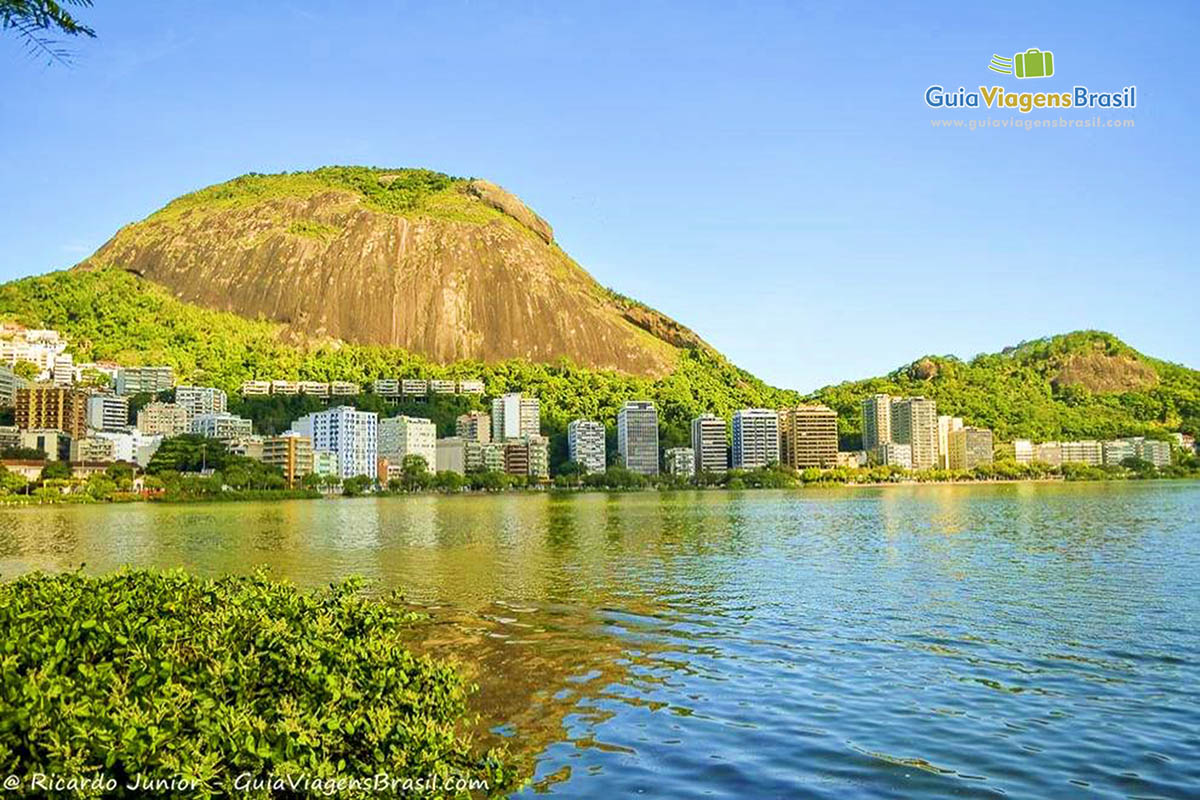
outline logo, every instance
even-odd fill
[[[992,71],[1003,74],[1009,74],[1021,79],[1050,77],[1054,75],[1054,60],[1052,52],[1039,50],[1038,48],[1031,48],[1023,53],[1017,53],[1011,58],[1004,57],[994,54],[988,67]]]

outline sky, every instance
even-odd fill
[[[0,34],[0,281],[65,268],[86,257],[124,224],[141,219],[180,194],[248,172],[280,172],[337,164],[428,167],[454,175],[486,177],[515,192],[553,225],[559,244],[601,282],[683,321],[741,366],[776,385],[803,390],[888,372],[925,354],[973,355],[1038,337],[1085,328],[1108,330],[1147,354],[1200,368],[1197,303],[1200,292],[1200,158],[1197,154],[1200,3],[962,3],[644,2],[263,2],[163,3],[98,1],[79,13],[98,38],[71,42],[73,65],[48,65],[25,54],[11,34]],[[935,84],[951,89],[999,85],[1010,91],[1114,91],[1137,85],[1136,109],[1088,111],[934,110],[925,104],[926,88]],[[933,120],[1086,118],[1133,119],[1133,128],[933,128]],[[992,55],[1010,56],[1033,47],[1054,53],[1055,76],[1024,80],[987,70]]]

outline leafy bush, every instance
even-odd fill
[[[450,665],[405,650],[401,635],[415,618],[393,605],[361,596],[354,581],[310,593],[260,575],[204,580],[179,572],[124,571],[103,577],[34,574],[0,585],[0,772],[31,778],[33,774],[112,778],[118,785],[81,796],[146,796],[125,786],[136,779],[185,780],[201,787],[178,795],[267,797],[307,795],[268,788],[237,792],[236,776],[325,779],[387,775],[394,779],[485,779],[494,793],[510,787],[514,775],[498,753],[475,754],[461,731],[467,687]],[[385,796],[366,790],[339,793],[346,797]]]

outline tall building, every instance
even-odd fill
[[[15,401],[15,420],[18,427],[25,430],[38,429],[59,429],[74,438],[81,438],[86,434],[87,422],[87,394],[81,391],[47,384],[37,384],[17,389]]]
[[[617,423],[617,450],[621,464],[631,471],[647,475],[657,475],[659,471],[659,446],[657,410],[651,401],[627,401],[618,412]]]
[[[0,407],[8,408],[15,406],[16,393],[19,388],[27,387],[29,382],[17,375],[8,367],[0,366]]]
[[[174,382],[174,376],[173,369],[168,366],[144,366],[140,367],[122,367],[117,370],[115,382],[115,390],[117,394],[127,396],[146,393],[153,394],[170,390]]]
[[[1159,468],[1169,466],[1172,462],[1172,455],[1170,443],[1166,441],[1147,439],[1138,436],[1135,440],[1136,455],[1138,459],[1148,462]]]
[[[537,398],[524,396],[520,393],[510,393],[494,399],[492,403],[492,440],[500,441],[540,435],[540,403]]]
[[[313,472],[313,448],[311,439],[294,432],[288,432],[278,436],[263,438],[261,460],[266,464],[280,467],[290,487],[295,487],[301,479]]]
[[[576,419],[569,423],[567,430],[569,459],[583,467],[589,473],[603,473],[606,467],[606,449],[605,430],[603,424],[597,421],[582,419]]]
[[[549,440],[545,437],[537,435],[514,440],[507,440],[503,445],[504,471],[511,475],[525,475],[532,481],[543,481],[549,478]]]
[[[491,441],[491,418],[489,414],[479,411],[471,411],[458,417],[456,421],[456,436],[465,440],[487,443]]]
[[[377,470],[377,454],[378,416],[373,412],[360,411],[350,406],[338,406],[327,410],[306,415],[293,423],[292,430],[311,439],[315,451],[334,452],[337,457],[337,476],[344,478],[375,475]]]
[[[227,396],[223,390],[212,387],[181,385],[175,389],[175,403],[187,409],[193,417],[203,414],[212,414],[223,413],[227,411]]]
[[[664,453],[664,465],[667,473],[678,476],[691,478],[695,476],[695,465],[697,460],[692,447],[676,447],[667,449]]]
[[[691,421],[691,447],[694,459],[693,474],[714,473],[726,473],[728,464],[728,449],[726,423],[724,419],[712,414],[702,414]]]
[[[1045,442],[1034,445],[1035,455],[1033,460],[1052,466],[1060,466],[1063,462],[1063,450],[1061,442]]]
[[[937,440],[938,444],[937,459],[937,467],[941,469],[949,469],[950,435],[957,430],[961,430],[964,426],[962,418],[945,415],[938,415],[937,420]]]
[[[1102,449],[1103,465],[1120,465],[1127,458],[1137,458],[1137,446],[1134,440],[1129,438],[1103,442]]]
[[[992,430],[967,426],[949,433],[949,443],[948,464],[950,469],[963,470],[970,470],[982,465],[993,463],[993,453],[994,447]]]
[[[92,429],[100,431],[118,431],[129,427],[129,411],[128,398],[124,396],[110,395],[93,395],[87,398],[87,424]]]
[[[169,437],[184,434],[190,432],[192,415],[188,409],[177,404],[153,402],[146,405],[137,412],[137,429],[144,433],[152,435],[159,434]]]
[[[733,416],[732,466],[737,469],[753,469],[779,462],[779,415],[775,410],[753,408],[736,411]]]
[[[1027,464],[1032,463],[1036,458],[1036,448],[1032,441],[1027,439],[1018,439],[1013,441],[1014,455],[1014,459],[1016,463]]]
[[[879,445],[893,441],[891,423],[891,397],[886,394],[875,394],[864,399],[862,403],[863,420],[862,437],[862,447],[866,452],[874,451]]]
[[[936,402],[922,397],[894,398],[891,403],[891,437],[894,442],[900,444],[910,444],[912,452],[912,468],[916,470],[933,469],[937,463],[938,444]]]
[[[378,420],[378,458],[386,459],[390,464],[402,465],[406,456],[413,455],[424,458],[428,472],[435,472],[437,463],[436,426],[433,420],[402,415]]]
[[[191,433],[223,441],[229,441],[239,438],[253,435],[252,424],[251,420],[227,413],[205,413],[192,417]]]
[[[780,462],[795,469],[818,468],[825,469],[837,467],[838,441],[837,413],[824,405],[805,405],[780,411]]]

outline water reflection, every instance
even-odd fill
[[[401,591],[434,620],[413,632],[413,646],[458,659],[479,685],[480,736],[506,740],[536,768],[537,789],[574,797],[647,796],[1053,796],[1084,787],[1093,794],[1181,796],[1200,782],[1194,754],[1200,743],[1197,557],[1200,553],[1200,486],[1166,484],[891,487],[879,489],[559,496],[431,497],[267,504],[21,509],[0,513],[0,574],[38,568],[108,570],[125,563],[218,573],[264,566],[308,586],[359,573]]]

